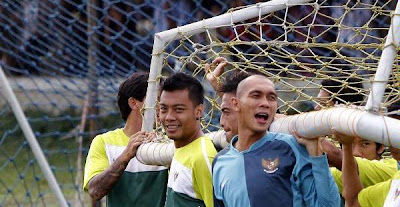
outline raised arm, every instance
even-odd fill
[[[358,194],[363,188],[358,172],[357,163],[354,157],[352,148],[354,140],[354,137],[350,136],[345,136],[341,134],[334,130],[333,131],[334,136],[342,145],[343,158],[342,169],[342,175],[343,189],[342,196],[344,197],[345,201],[347,207],[356,207],[360,206],[358,199]]]
[[[327,155],[329,165],[334,167],[338,169],[339,170],[341,170],[342,166],[342,151],[337,147],[330,141],[324,138],[321,138],[321,147],[322,149]]]
[[[205,66],[205,70],[207,74],[206,77],[207,79],[210,83],[215,91],[217,92],[218,96],[222,98],[222,94],[223,95],[219,90],[221,83],[219,78],[223,73],[227,64],[228,63],[226,59],[222,57],[218,57],[210,64],[207,63]],[[211,69],[215,67],[215,69],[213,70]]]
[[[120,178],[127,166],[130,160],[136,155],[136,151],[138,147],[144,141],[146,136],[146,132],[138,132],[131,136],[128,144],[126,148],[122,153],[106,170],[95,176],[89,181],[89,185],[88,190],[89,190],[89,194],[93,200],[99,200],[109,193],[114,185]],[[90,162],[90,157],[88,161]]]
[[[294,193],[302,203],[297,203],[297,205],[315,206],[335,207],[340,205],[340,198],[338,189],[336,183],[335,183],[330,171],[326,155],[322,151],[319,146],[319,138],[309,139],[300,137],[296,132],[292,133],[295,137],[297,142],[295,146],[298,150],[298,156],[296,165],[293,173],[295,184]],[[299,146],[299,144],[304,146],[306,149]]]

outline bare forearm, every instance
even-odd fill
[[[221,99],[223,95],[223,94],[224,93],[220,92],[220,85],[221,85],[216,78],[212,78],[214,79],[209,79],[209,81],[212,86],[214,90],[214,92],[215,90],[217,94]]]
[[[320,150],[318,146],[309,146],[305,149],[307,149],[309,156],[314,157],[322,156],[323,154],[322,150]]]
[[[359,206],[358,198],[358,194],[363,188],[362,184],[359,177],[358,172],[357,164],[354,157],[353,156],[352,146],[351,145],[349,146],[343,145],[343,158],[342,171],[343,193],[342,192],[343,196],[344,197],[346,202],[346,206]]]
[[[322,139],[321,143],[323,150],[327,155],[328,159],[328,163],[339,170],[343,169],[342,168],[342,154],[341,150],[336,147],[332,142],[326,139]]]
[[[323,151],[322,150],[319,146],[320,138],[316,138],[312,139],[309,139],[309,141],[305,143],[305,146],[308,152],[309,156],[314,157],[318,157],[323,155]]]
[[[114,185],[119,180],[122,175],[128,164],[130,159],[127,157],[123,155],[122,155],[116,159],[111,165],[111,166],[101,173],[92,178],[89,184],[89,193],[92,199],[95,200],[99,200],[109,193]]]

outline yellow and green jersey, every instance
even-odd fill
[[[394,174],[398,171],[397,161],[394,159],[370,160],[362,158],[356,157],[356,161],[358,166],[359,176],[364,188],[386,181],[392,178]],[[342,187],[343,189],[342,181],[341,176],[342,178],[342,172],[335,168],[331,168],[332,175],[339,189],[339,192],[342,193]]]
[[[164,206],[166,194],[166,187],[168,175],[168,171],[166,167],[145,165],[141,163],[135,157],[131,159],[119,180],[113,187],[107,196],[107,207],[117,206],[120,207],[126,206],[145,207],[153,206],[158,207]],[[85,166],[84,180],[83,189],[88,190],[88,182],[95,176],[106,170],[121,154],[125,149],[129,141],[129,137],[126,136],[122,129],[118,129],[96,136],[93,140],[90,147]]]
[[[211,165],[213,160],[216,155],[216,151],[212,142],[209,137],[200,137],[189,144],[183,147],[176,149],[171,165],[168,181],[167,199],[165,207],[213,207],[213,192],[211,170]]]
[[[358,200],[361,207],[375,207],[379,206],[388,207],[396,207],[400,206],[400,171],[398,171],[393,177],[392,179],[377,184],[363,189],[358,195]]]

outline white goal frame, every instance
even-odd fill
[[[400,41],[400,35],[393,34],[400,34],[400,2],[397,2],[395,11],[378,66],[370,92],[367,103],[364,110],[352,109],[340,107],[336,107],[323,111],[305,113],[280,119],[272,124],[270,129],[272,131],[289,133],[292,129],[297,129],[300,136],[311,137],[330,135],[332,126],[341,133],[348,135],[356,135],[362,138],[393,146],[400,146],[400,121],[380,115],[381,104],[386,86],[395,60],[396,52],[396,48]],[[163,62],[163,50],[167,43],[182,37],[180,34],[191,35],[203,32],[208,28],[215,28],[220,26],[224,26],[243,21],[300,4],[308,3],[312,4],[316,0],[274,0],[264,3],[260,3],[238,10],[172,29],[155,34],[154,41],[145,105],[145,109],[142,130],[149,131],[153,130],[155,119],[155,111],[157,95],[157,78],[161,73]],[[148,143],[143,145],[138,149],[137,158],[144,163],[149,164],[168,165],[172,157],[174,150],[173,143],[165,143],[160,146],[160,143]],[[312,124],[305,126],[304,121]],[[380,126],[375,128],[367,126]],[[147,155],[149,151],[153,153]],[[153,150],[158,151],[154,154]],[[318,123],[314,120],[320,120]]]

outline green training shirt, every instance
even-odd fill
[[[134,157],[129,162],[119,181],[114,185],[111,191],[107,196],[107,207],[122,207],[126,206],[145,207],[160,207],[164,206],[166,194],[166,187],[168,175],[168,171],[166,167],[146,165],[141,163]],[[88,190],[89,181],[95,176],[106,170],[121,154],[125,149],[129,141],[129,137],[126,136],[122,129],[118,129],[96,136],[93,140],[90,147],[85,166],[84,180],[83,189]]]

